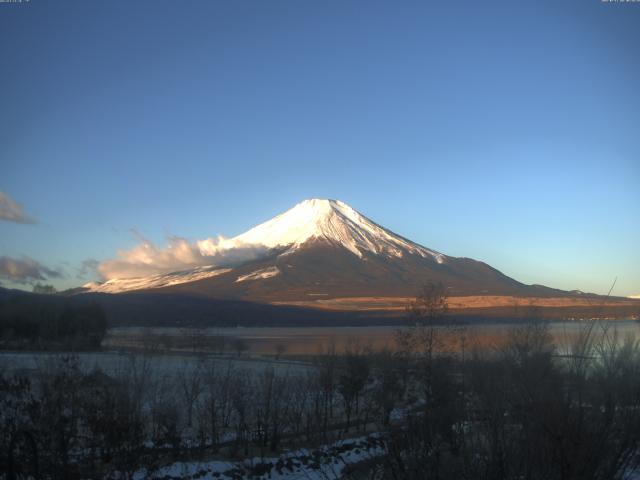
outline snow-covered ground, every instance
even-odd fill
[[[301,449],[286,453],[278,457],[264,458],[254,458],[236,462],[214,461],[175,462],[153,471],[142,469],[134,473],[134,480],[152,479],[175,480],[180,479],[193,480],[197,479],[206,480],[234,480],[243,478],[262,479],[292,479],[323,480],[340,478],[346,467],[383,455],[386,451],[380,435],[374,434],[369,436],[343,440],[315,449]]]

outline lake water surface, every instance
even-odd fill
[[[103,347],[108,349],[135,348],[149,348],[177,350],[204,349],[216,351],[233,352],[240,338],[248,353],[272,355],[278,351],[293,355],[314,355],[333,347],[338,351],[343,351],[351,346],[370,347],[375,350],[396,348],[396,334],[399,326],[346,327],[294,327],[208,328],[198,329],[163,327],[124,327],[112,329],[103,343]],[[640,323],[633,320],[605,320],[594,323],[585,321],[577,322],[559,322],[550,324],[550,332],[555,342],[559,346],[570,344],[587,328],[592,324],[594,333],[602,333],[605,329],[611,336],[615,331],[619,342],[627,335],[636,335],[640,340]],[[502,323],[466,325],[463,330],[467,348],[477,347],[483,349],[500,348],[516,325]],[[461,335],[460,330],[448,334],[452,343],[459,342]]]

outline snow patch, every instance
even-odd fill
[[[159,288],[200,280],[220,275],[231,271],[231,269],[207,266],[196,268],[192,270],[182,271],[155,275],[148,277],[124,278],[119,278],[111,279],[103,283],[97,282],[89,282],[82,287],[92,292],[111,293],[118,293],[142,289]]]
[[[276,267],[270,267],[263,269],[252,272],[252,273],[240,276],[237,278],[236,283],[241,282],[248,280],[255,280],[271,278],[279,274],[280,270]]]
[[[241,478],[249,478],[262,480],[291,479],[324,480],[331,478],[341,478],[346,467],[383,455],[387,452],[384,440],[380,435],[374,434],[369,436],[343,440],[311,450],[303,448],[274,458],[253,458],[235,462],[229,461],[176,462],[153,471],[142,469],[132,474],[135,480],[149,479],[153,478],[169,480],[188,479],[210,480],[215,479],[229,480]]]

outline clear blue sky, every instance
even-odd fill
[[[136,244],[132,227],[161,246],[169,234],[195,239],[221,234],[233,236],[309,197],[338,198],[396,232],[443,253],[480,259],[524,282],[605,293],[617,275],[617,295],[640,294],[640,3],[603,3],[599,0],[409,2],[299,1],[33,0],[0,5],[0,189],[37,223],[0,222],[0,256],[21,260],[27,256],[53,272],[48,281],[61,288],[80,284],[92,277],[76,271],[85,259],[105,260]]]

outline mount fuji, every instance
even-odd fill
[[[86,284],[80,291],[109,293],[136,292],[168,293],[223,299],[246,300],[270,303],[311,303],[345,298],[412,297],[425,282],[441,282],[452,296],[491,295],[547,296],[560,291],[540,286],[525,285],[503,274],[485,263],[468,258],[452,257],[420,245],[392,232],[366,217],[345,203],[337,200],[312,199],[303,201],[292,208],[236,237],[225,240],[217,248],[231,251],[237,248],[254,247],[263,253],[257,258],[235,265],[210,265],[148,277],[111,279],[103,283]]]

